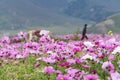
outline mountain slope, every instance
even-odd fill
[[[120,12],[120,5],[119,7],[120,0],[76,0],[72,2],[71,2],[67,8],[65,9],[65,13],[70,16],[78,17],[84,19],[86,19],[94,21],[100,21],[108,17],[109,16],[110,16],[116,13]]]
[[[120,13],[116,13],[118,14],[115,14],[111,16],[110,16],[103,21],[97,23],[89,28],[89,32],[92,33],[106,33],[110,30],[112,30],[114,34],[115,33],[120,33]]]
[[[86,21],[79,19],[71,17],[66,16],[63,14],[59,13],[63,6],[61,6],[67,4],[67,2],[63,0],[62,0],[58,2],[54,2],[57,0],[50,0],[52,1],[48,4],[47,0],[1,0],[0,3],[0,29],[11,29],[15,30],[20,29],[28,29],[32,27],[40,27],[40,26],[44,27],[55,26],[78,26],[85,23],[83,22],[87,22]],[[56,8],[53,7],[57,6],[56,7]],[[49,6],[52,5],[54,6]],[[62,3],[59,3],[60,2]],[[56,4],[57,3],[59,4]]]

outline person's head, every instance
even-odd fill
[[[87,27],[87,24],[83,25],[86,27]]]

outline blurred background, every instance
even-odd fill
[[[88,33],[106,33],[110,30],[111,30],[115,33],[120,33],[120,0],[0,0],[0,35],[8,35],[17,34],[17,32],[22,31],[26,31],[34,29],[44,29],[49,30],[54,34],[71,34],[76,32],[77,31],[81,32],[85,23],[88,24]]]

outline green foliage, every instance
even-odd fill
[[[36,56],[32,55],[30,56],[25,59],[25,63],[24,64],[22,58],[21,60],[19,59],[15,60],[11,60],[8,64],[2,63],[2,66],[0,66],[1,70],[0,68],[0,79],[3,80],[47,80],[46,75],[42,72],[42,68],[45,66],[43,62],[40,62],[40,66],[38,68],[34,68],[35,61],[36,63],[35,57]],[[51,80],[54,80],[55,76],[54,74],[51,74]],[[17,64],[13,64],[17,61],[19,62]]]

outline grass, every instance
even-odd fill
[[[35,68],[34,69],[34,65],[36,62],[36,58],[38,58],[34,55],[31,55],[29,56],[24,59],[12,59],[8,61],[10,62],[5,61],[7,62],[1,62],[0,71],[0,79],[3,80],[48,80],[48,75],[44,74],[42,71],[43,68],[48,65],[51,66],[52,66],[58,70],[62,71],[64,73],[65,73],[64,70],[67,68],[63,67],[57,66],[57,68],[55,64],[57,64],[58,66],[59,62],[54,64],[49,64],[42,62],[44,61],[39,61],[40,63],[39,67]],[[89,72],[91,70],[95,70],[93,69],[97,70],[98,75],[99,75],[101,80],[104,78],[104,75],[109,76],[103,69],[102,71],[101,64],[98,63],[92,64],[94,62],[90,61],[89,62],[92,66],[91,68],[87,70],[87,69],[85,69],[80,65],[76,64],[78,65],[73,65],[73,67],[81,70],[86,70]],[[116,66],[116,70],[119,71],[119,68],[117,68],[117,64],[116,63],[119,59],[120,61],[120,56],[117,56],[115,60],[112,61],[112,63]],[[53,73],[51,74],[50,75],[50,80],[55,80],[56,76],[56,75],[57,74]],[[9,60],[7,59],[3,58],[5,59],[3,60]],[[15,63],[16,61],[16,65]]]
[[[26,58],[26,59],[24,63],[23,60],[10,60],[10,62],[8,63],[2,63],[2,66],[0,66],[0,79],[3,80],[47,80],[47,75],[45,75],[42,71],[42,69],[45,65],[44,64],[40,62],[40,66],[36,68],[34,68],[34,65],[36,61],[35,58],[35,56],[30,56]],[[51,73],[50,80],[55,80],[55,76],[56,75],[52,74]],[[15,61],[19,61],[19,63],[18,64],[14,64]]]

